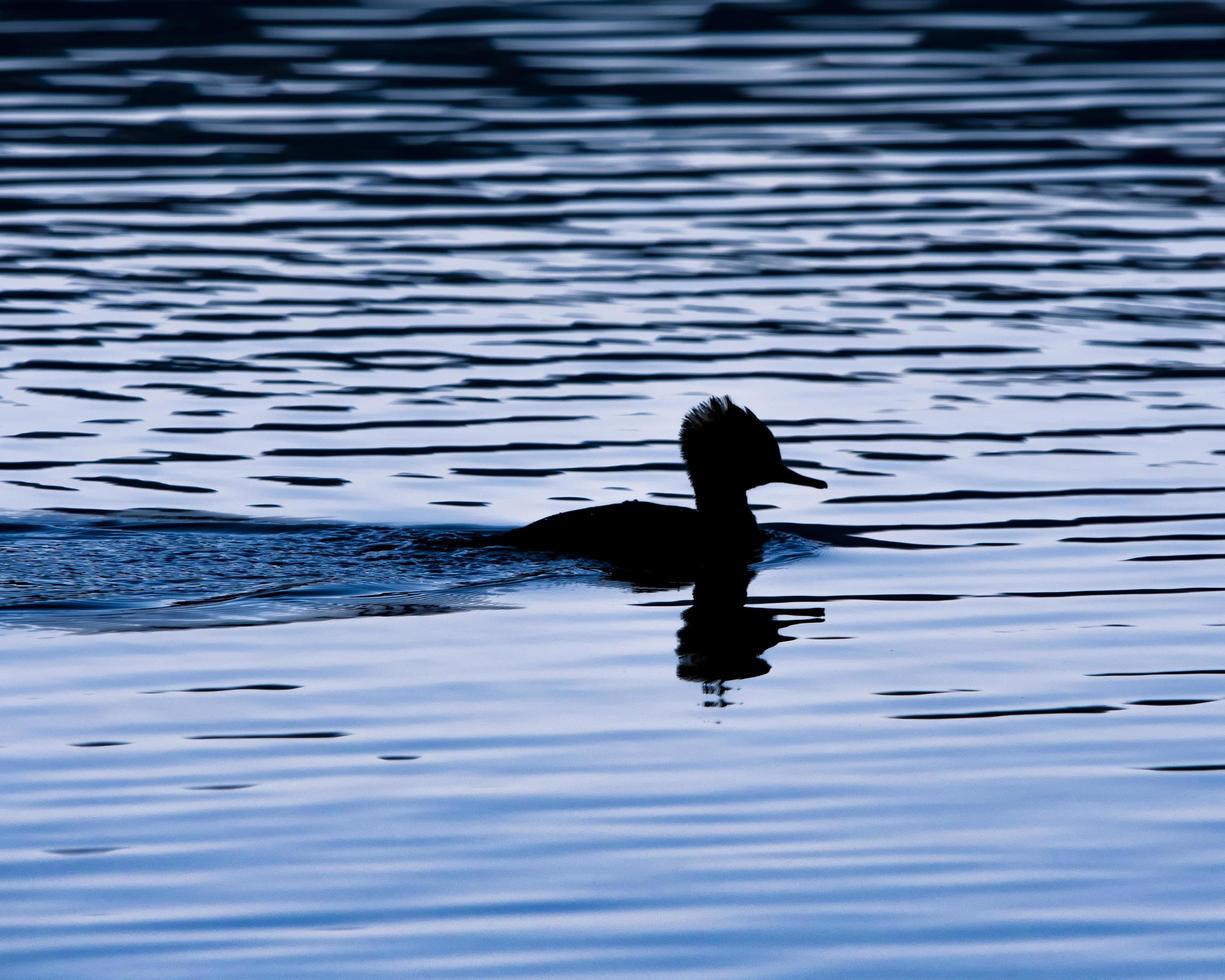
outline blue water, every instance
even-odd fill
[[[957,0],[794,2],[198,4],[46,0],[0,10],[0,647],[5,679],[0,699],[0,973],[15,977],[1219,977],[1225,970],[1225,605],[1225,179],[1225,4],[1207,0],[1060,0],[984,7]],[[751,579],[695,584],[504,548],[495,533],[560,510],[633,498],[684,504],[689,490],[674,440],[680,417],[706,395],[727,393],[753,408],[779,437],[784,457],[831,488],[764,487],[752,496],[771,537]]]

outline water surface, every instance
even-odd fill
[[[0,419],[0,644],[4,660],[0,955],[14,977],[675,975],[679,977],[1220,976],[1225,806],[1225,403],[1225,152],[1225,6],[1208,0],[975,5],[953,0],[810,3],[175,4],[50,0],[0,4]],[[748,403],[778,434],[786,459],[832,489],[764,488],[753,496],[774,533],[756,577],[717,582],[641,581],[583,561],[527,555],[489,544],[491,533],[562,509],[635,497],[684,504],[688,489],[673,440],[682,413],[710,393]]]

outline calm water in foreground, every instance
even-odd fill
[[[739,5],[682,0],[626,4],[44,2],[0,4],[0,646],[4,675],[0,745],[0,971],[7,977],[661,976],[692,977],[1220,977],[1225,970],[1225,346],[1225,5],[1208,1],[978,4],[944,0]],[[673,441],[680,415],[705,394],[730,392],[778,433],[787,459],[832,488],[758,490],[759,518],[780,524],[743,601],[694,602],[689,583],[624,581],[593,565],[490,548],[482,535],[585,502],[680,498],[688,490]]]

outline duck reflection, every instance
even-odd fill
[[[764,675],[772,668],[762,655],[772,647],[795,638],[781,634],[780,627],[788,625],[825,622],[824,609],[816,607],[800,609],[748,605],[748,587],[756,573],[747,565],[727,564],[704,570],[694,581],[692,604],[682,614],[683,624],[677,634],[677,676],[684,680],[702,684],[707,706],[722,707],[729,703],[724,696],[730,682]]]

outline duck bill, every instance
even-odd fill
[[[803,475],[783,466],[778,475],[774,477],[774,482],[783,483],[819,489],[825,489],[829,485],[824,481],[816,478]]]

